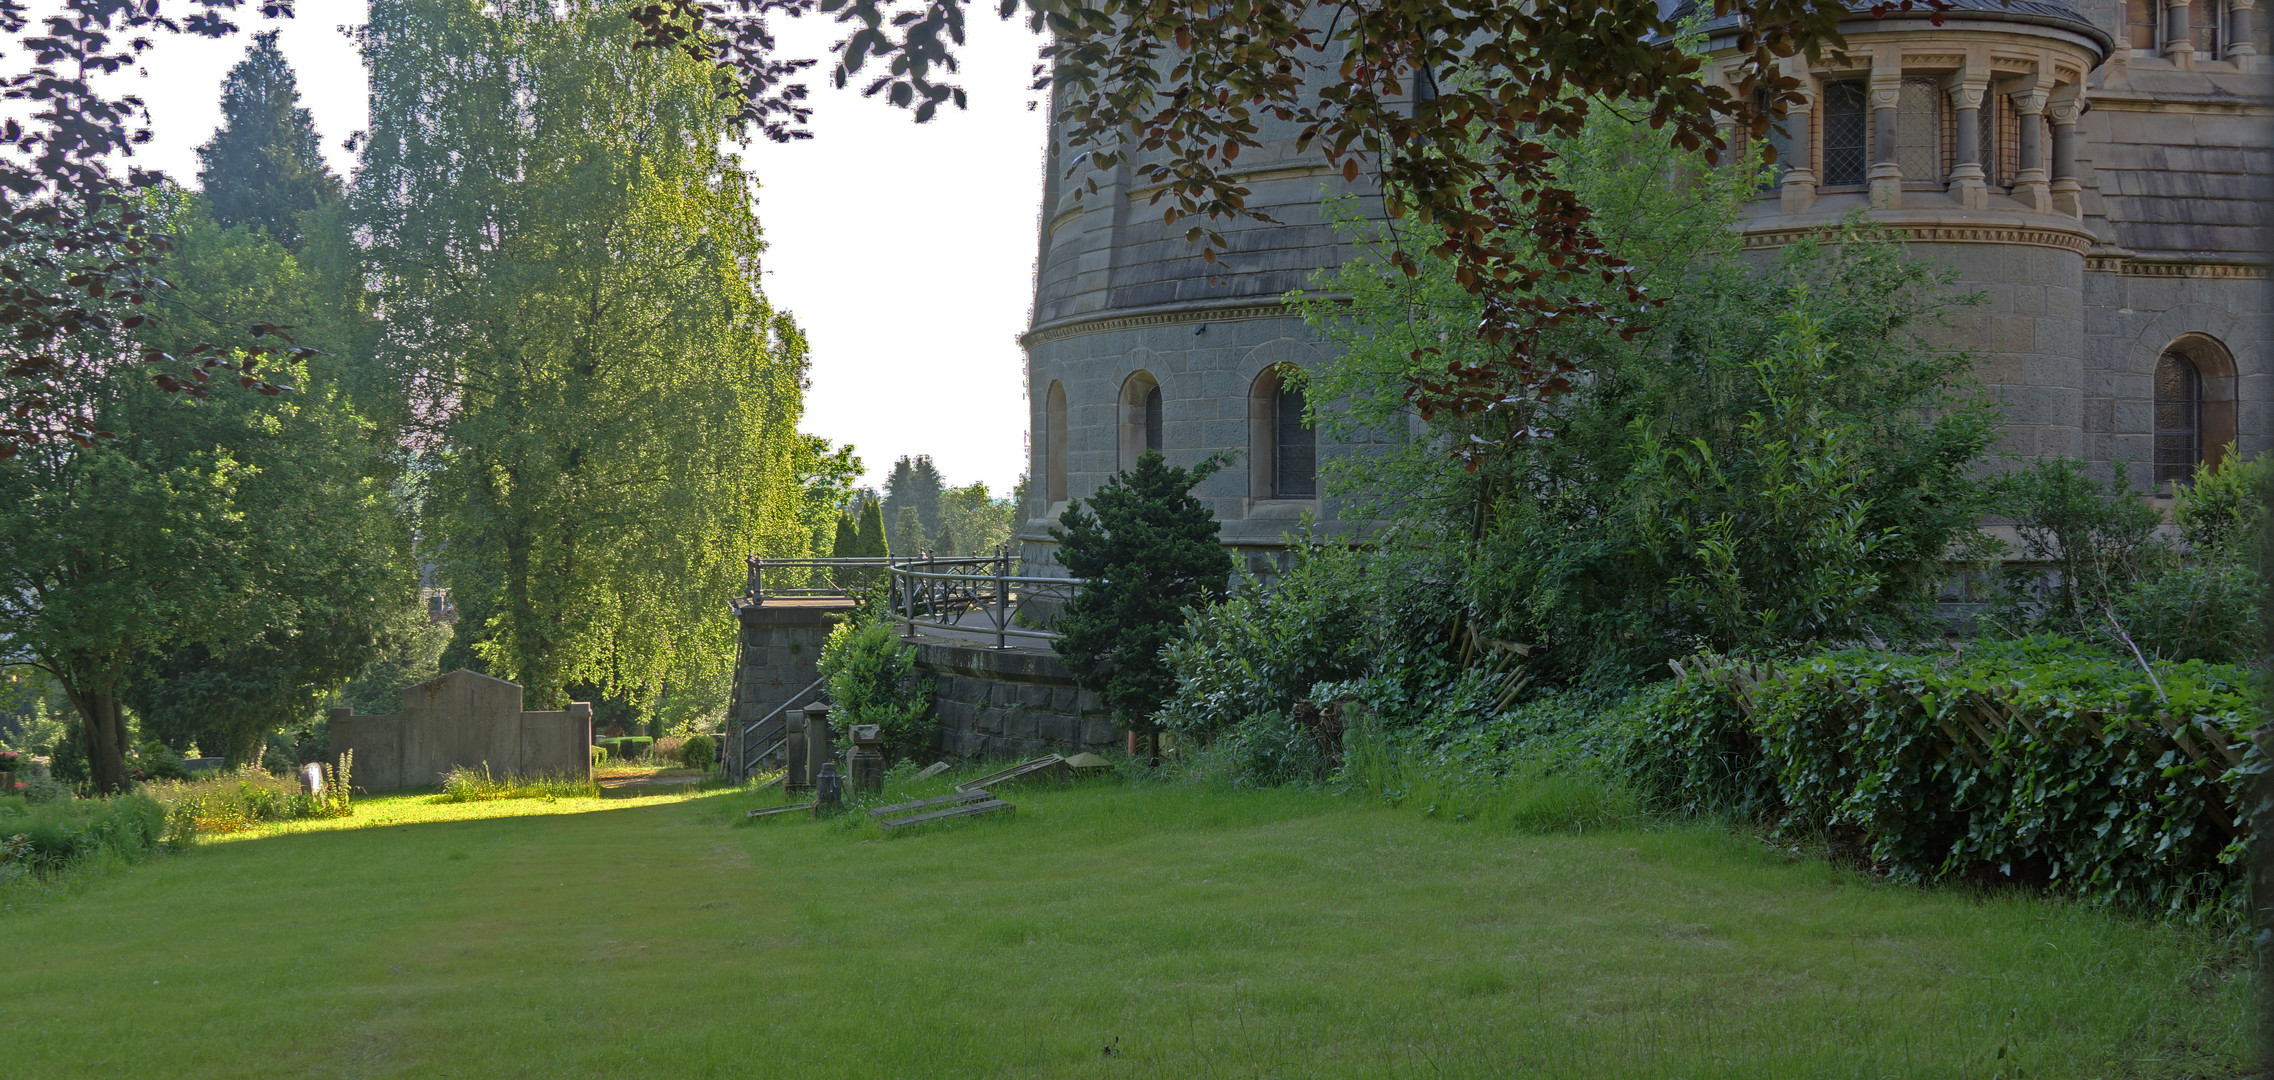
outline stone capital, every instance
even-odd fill
[[[2044,110],[2048,122],[2055,126],[2066,126],[2075,124],[2083,110],[2082,101],[2076,98],[2069,98],[2050,102]]]
[[[1898,108],[1900,97],[1900,84],[1881,84],[1876,82],[1869,88],[1869,105],[1874,110]]]
[[[2011,95],[2017,113],[2026,116],[2034,116],[2043,113],[2050,99],[2049,91],[2039,88],[2024,91]]]
[[[2227,7],[2230,13],[2238,11],[2251,11],[2254,7],[2254,0],[2228,0]]]
[[[1961,83],[1950,86],[1948,90],[1953,109],[1960,110],[1979,109],[1983,103],[1987,89],[1986,85],[1967,83]]]

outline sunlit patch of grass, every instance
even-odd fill
[[[1422,815],[1369,797],[1111,781],[1003,789],[1018,813],[880,839],[856,808],[835,822],[799,814],[728,828],[785,797],[771,790],[440,803],[428,792],[357,800],[355,818],[276,824],[98,880],[81,895],[0,920],[11,949],[0,1009],[10,1020],[9,1076],[292,1074],[748,1077],[1721,1077],[2235,1077],[2247,1062],[2252,981],[2239,951],[2203,934],[2024,897],[1892,887],[1721,829],[1628,824],[1528,830]],[[941,793],[950,783],[899,779],[879,799]]]

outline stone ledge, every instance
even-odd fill
[[[1050,686],[1074,686],[1074,678],[1052,652],[1022,649],[998,650],[982,646],[968,646],[916,639],[916,666],[921,670],[994,682]]]

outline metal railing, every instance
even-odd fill
[[[759,604],[771,599],[850,598],[883,582],[889,585],[887,600],[893,615],[907,625],[992,640],[994,648],[1008,648],[1012,639],[1030,640],[1055,638],[1054,621],[1083,583],[1079,579],[1015,575],[1007,549],[988,555],[939,558],[928,554],[911,557],[822,559],[772,559],[750,556],[746,596],[736,601],[738,605]]]
[[[910,626],[993,638],[993,648],[1008,648],[1010,638],[1047,640],[1057,636],[1053,628],[1056,618],[1083,584],[1079,579],[1012,575],[1007,552],[991,556],[939,559],[928,557],[894,562],[890,568],[892,609],[897,618]]]
[[[763,717],[743,727],[737,740],[737,767],[731,774],[738,779],[747,779],[754,764],[761,762],[783,743],[786,733],[785,728],[787,711],[805,700],[824,685],[826,679],[817,679],[786,699]],[[754,755],[751,749],[760,744],[766,744]]]

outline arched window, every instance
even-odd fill
[[[1046,424],[1045,445],[1046,471],[1045,492],[1046,506],[1068,500],[1067,472],[1067,443],[1068,425],[1066,395],[1061,383],[1053,381],[1049,387],[1046,399]]]
[[[2219,340],[2203,334],[2186,334],[2167,345],[2157,360],[2153,375],[2153,477],[2158,488],[2190,481],[2200,470],[2215,470],[2237,434],[2236,371],[2231,354]]]
[[[1900,84],[1897,114],[1897,161],[1905,187],[1916,190],[1942,188],[1947,163],[1944,134],[1948,120],[1944,106],[1947,99],[1936,78],[1905,78]]]
[[[2202,461],[2202,379],[2194,363],[2180,352],[2170,351],[2159,359],[2154,374],[2154,476],[2156,484],[2183,483],[2191,480]]]
[[[1125,380],[1121,394],[1121,422],[1119,426],[1119,467],[1124,470],[1133,469],[1144,450],[1161,450],[1163,439],[1163,397],[1157,379],[1148,372],[1140,371],[1132,374]]]
[[[1305,422],[1303,393],[1282,377],[1281,368],[1271,367],[1259,374],[1250,389],[1250,496],[1265,499],[1309,499],[1317,497],[1315,431]]]
[[[1824,91],[1821,144],[1823,175],[1822,183],[1827,186],[1861,186],[1865,182],[1868,163],[1869,125],[1865,86],[1859,80],[1828,83]]]

